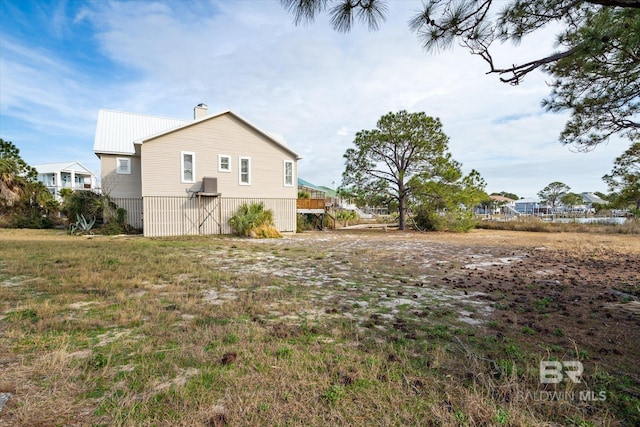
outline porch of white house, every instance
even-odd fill
[[[52,173],[40,174],[40,180],[57,200],[61,200],[59,193],[60,189],[67,188],[74,190],[91,190],[93,187],[93,180],[91,174],[85,174],[72,171],[70,172],[58,171],[60,172]]]

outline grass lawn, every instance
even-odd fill
[[[640,241],[636,236],[479,230],[465,234],[354,231],[305,233],[279,239],[259,240],[207,236],[166,238],[69,236],[60,231],[0,230],[0,394],[10,397],[0,413],[0,426],[145,426],[344,425],[523,426],[540,425],[611,426],[640,425]],[[580,361],[585,368],[579,384],[566,375],[560,384],[540,384],[539,361]]]

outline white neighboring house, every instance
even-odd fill
[[[515,201],[513,209],[520,214],[530,215],[534,215],[540,213],[540,210],[545,207],[539,200],[532,198],[522,198]]]
[[[58,192],[64,188],[69,188],[73,190],[95,190],[97,187],[97,180],[95,174],[78,162],[64,162],[62,163],[54,163],[34,165],[32,167],[36,169],[38,173],[38,181],[42,182],[54,196],[56,200],[61,201],[62,199]]]
[[[516,200],[506,197],[498,195],[490,195],[489,197],[493,204],[493,213],[496,214],[501,214],[501,213],[509,215],[518,215],[522,212],[516,210]]]
[[[599,205],[604,206],[609,205],[609,202],[603,199],[592,192],[584,192],[580,194],[584,201],[584,205],[583,205],[586,210],[591,210],[595,211],[594,203]]]

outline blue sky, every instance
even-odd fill
[[[79,161],[99,175],[99,161],[92,151],[97,114],[100,108],[188,119],[195,105],[204,101],[212,112],[231,109],[266,131],[279,132],[300,156],[299,176],[318,185],[340,184],[344,164],[342,156],[351,145],[356,131],[374,128],[379,117],[393,110],[423,111],[442,120],[454,158],[463,163],[464,171],[478,170],[487,182],[489,191],[509,191],[528,198],[553,181],[563,181],[575,191],[607,191],[601,177],[610,171],[614,161],[630,144],[617,139],[586,153],[557,142],[567,116],[544,112],[539,103],[549,93],[548,76],[534,72],[518,87],[501,84],[495,76],[487,76],[484,62],[459,48],[437,54],[426,54],[406,25],[410,15],[420,7],[420,1],[390,1],[387,22],[375,33],[360,27],[348,34],[335,34],[324,16],[314,24],[296,27],[277,0],[215,1],[55,1],[3,0],[0,4],[0,137],[13,142],[29,164],[69,161]],[[554,31],[549,28],[516,47],[507,44],[494,51],[494,59],[509,64],[538,57],[553,50]]]

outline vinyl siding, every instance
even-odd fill
[[[140,157],[133,156],[101,154],[101,167],[102,191],[113,198],[142,198],[141,183],[141,166]],[[131,174],[116,174],[116,158],[129,157],[131,160]]]
[[[141,230],[143,227],[143,219],[142,214],[143,204],[141,198],[112,198],[111,200],[115,203],[118,208],[124,208],[127,212],[127,223],[134,228]]]
[[[297,195],[297,188],[283,186],[283,160],[291,160],[294,164],[294,183],[297,176],[296,159],[294,155],[230,114],[223,114],[168,134],[144,142],[141,149],[142,165],[142,196],[147,197],[185,197],[192,191],[200,190],[202,177],[218,177],[218,190],[223,197],[296,199]],[[181,151],[194,152],[196,160],[195,167],[197,175],[195,184],[181,183]],[[239,185],[239,157],[251,157],[251,185]],[[231,155],[231,172],[218,172],[218,154]]]

